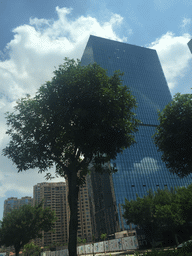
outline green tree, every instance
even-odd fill
[[[30,256],[38,256],[40,254],[41,250],[41,248],[37,245],[34,244],[34,242],[30,242],[32,243],[29,243],[25,245],[24,244],[24,249],[23,251],[25,255]]]
[[[191,131],[192,123],[192,94],[186,94],[182,95],[178,93],[174,96],[173,100],[166,106],[162,112],[159,112],[159,118],[160,123],[158,126],[154,135],[154,141],[158,149],[158,150],[162,152],[162,159],[165,163],[170,172],[177,174],[180,178],[189,175],[192,171],[192,135]]]
[[[125,205],[123,205],[124,210],[124,218],[126,218],[128,223],[132,222],[133,223],[140,226],[145,231],[146,237],[150,240],[153,247],[159,235],[166,231],[170,231],[175,238],[176,244],[178,244],[178,230],[184,229],[186,221],[190,221],[190,212],[192,205],[187,204],[187,201],[183,202],[183,198],[188,199],[183,192],[185,188],[171,188],[171,190],[166,189],[164,190],[159,189],[153,193],[150,189],[148,192],[148,195],[141,198],[137,197],[136,201],[130,200],[132,201],[125,200]],[[190,208],[186,211],[185,215],[185,208]]]
[[[109,168],[107,164],[111,159],[115,159],[118,154],[135,142],[134,137],[139,122],[136,118],[133,110],[136,106],[136,100],[131,94],[127,86],[123,86],[120,71],[116,71],[111,77],[108,77],[106,71],[95,63],[87,66],[82,66],[79,61],[71,60],[66,58],[64,64],[59,66],[58,70],[54,71],[55,76],[41,87],[33,98],[29,96],[18,101],[14,113],[7,113],[7,123],[10,128],[6,132],[11,138],[8,146],[3,150],[3,154],[11,159],[16,165],[19,172],[30,169],[38,168],[40,172],[47,171],[47,178],[52,178],[48,170],[56,164],[56,175],[66,178],[69,190],[68,199],[70,210],[69,237],[69,256],[77,256],[77,231],[78,225],[77,212],[77,208],[79,188],[85,181],[85,177],[89,170],[90,162],[94,167],[95,171],[111,173],[117,171],[114,167]]]
[[[162,190],[158,190],[155,194],[154,200],[155,208],[155,216],[156,218],[159,222],[162,228],[162,230],[166,231],[170,231],[175,238],[176,243],[177,245],[179,244],[178,240],[178,236],[177,232],[183,228],[185,224],[185,218],[183,218],[181,206],[180,202],[178,199],[178,189],[174,189],[172,188],[170,192],[168,189]]]
[[[178,202],[180,205],[181,210],[181,214],[183,218],[184,219],[185,219],[187,225],[189,225],[192,221],[192,188],[192,184],[191,184],[186,188],[187,187],[183,187],[177,188],[177,198]]]
[[[42,209],[42,204],[34,207],[29,205],[25,205],[17,209],[13,210],[5,216],[1,222],[2,225],[0,229],[0,245],[10,246],[14,246],[15,250],[16,256],[19,255],[19,250],[25,246],[29,241],[33,239],[42,237],[42,231],[47,232],[52,229],[56,220],[55,213],[49,208]]]
[[[132,223],[136,224],[134,225],[139,225],[144,231],[146,235],[147,241],[148,239],[154,248],[158,233],[160,232],[160,227],[159,223],[155,217],[154,195],[150,189],[147,193],[143,198],[140,198],[137,193],[136,196],[136,200],[133,200],[129,201],[125,198],[125,204],[122,205],[124,209],[124,212],[123,217],[127,220],[127,224]]]

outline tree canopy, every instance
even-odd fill
[[[123,205],[124,211],[123,217],[127,220],[127,224],[132,223],[139,226],[140,227],[144,230],[146,237],[147,240],[149,240],[153,247],[155,243],[155,239],[159,233],[160,229],[160,226],[158,222],[155,217],[154,195],[150,189],[147,196],[145,194],[143,198],[140,198],[136,193],[137,197],[136,200],[133,200],[129,201],[125,198],[125,204]]]
[[[158,148],[158,151],[162,151],[162,159],[165,163],[170,172],[176,174],[181,178],[186,176],[192,173],[192,134],[191,130],[192,124],[192,94],[186,94],[182,95],[178,93],[174,96],[173,100],[166,106],[162,112],[159,112],[159,119],[160,123],[157,128],[154,138],[155,143]]]
[[[107,164],[111,159],[115,159],[118,153],[135,143],[134,134],[137,130],[138,121],[133,111],[136,106],[136,99],[132,96],[128,87],[122,84],[121,76],[124,75],[119,71],[115,71],[111,78],[106,74],[108,72],[95,63],[87,66],[82,66],[79,61],[72,60],[66,58],[64,64],[54,71],[54,76],[51,81],[46,82],[38,91],[32,99],[28,94],[25,98],[18,100],[13,113],[7,113],[7,123],[10,128],[6,132],[11,138],[8,146],[3,150],[3,154],[11,159],[16,165],[18,171],[38,168],[40,172],[46,171],[49,178],[48,169],[56,164],[56,174],[66,178],[69,189],[68,199],[70,208],[69,247],[69,255],[76,256],[77,230],[78,225],[77,218],[77,207],[79,187],[85,181],[85,177],[89,170],[90,162],[94,167],[95,171],[100,172],[112,172],[116,171],[114,167],[108,168]]]
[[[52,229],[56,220],[55,213],[49,208],[43,209],[41,203],[40,205],[33,207],[29,205],[24,205],[17,209],[13,210],[5,216],[1,222],[0,235],[0,245],[10,246],[14,246],[15,250],[16,256],[18,255],[21,248],[31,240],[37,238],[42,238],[42,231],[48,232]]]
[[[188,225],[192,220],[191,214],[190,213],[192,209],[192,198],[191,200],[192,192],[192,184],[188,188],[180,187],[169,190],[168,189],[162,190],[159,189],[153,193],[152,190],[149,190],[147,195],[142,198],[138,197],[134,200],[129,201],[125,198],[125,204],[123,205],[124,211],[124,218],[127,219],[127,223],[133,223],[140,226],[144,230],[146,237],[151,243],[154,247],[155,242],[161,233],[170,231],[175,238],[176,243],[178,244],[178,230],[185,230],[186,225]]]

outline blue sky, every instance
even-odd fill
[[[16,100],[22,97],[27,93],[33,95],[36,91],[45,81],[50,80],[53,75],[52,71],[62,63],[65,57],[76,58],[80,59],[90,34],[131,44],[156,49],[158,54],[172,95],[178,92],[183,93],[191,93],[192,69],[192,56],[187,46],[187,42],[192,38],[192,0],[149,0],[145,1],[141,0],[130,1],[124,0],[115,1],[111,0],[81,0],[83,1],[67,0],[63,1],[37,0],[32,1],[26,0],[0,0],[0,105],[0,151],[5,147],[9,140],[5,133],[7,129],[4,114],[7,111],[12,111]],[[0,219],[2,218],[3,212],[3,203],[6,198],[13,196],[20,198],[23,196],[32,196],[33,186],[39,182],[45,181],[44,175],[38,174],[36,170],[31,170],[18,174],[15,167],[10,160],[0,155]],[[63,179],[55,179],[55,181],[63,181]]]

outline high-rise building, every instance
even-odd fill
[[[121,204],[125,204],[125,197],[129,200],[136,199],[136,192],[141,198],[150,188],[154,191],[158,188],[163,189],[166,187],[169,189],[175,186],[188,186],[192,181],[192,176],[181,179],[177,176],[170,173],[161,159],[161,153],[157,149],[153,141],[152,136],[155,132],[155,128],[159,124],[157,110],[162,110],[172,99],[157,53],[156,50],[137,46],[93,36],[90,36],[81,60],[81,65],[87,65],[95,62],[108,71],[107,72],[110,77],[116,69],[124,73],[123,80],[123,84],[128,86],[135,97],[137,101],[138,107],[135,111],[138,119],[142,122],[139,127],[138,131],[135,135],[136,143],[117,156],[116,160],[110,163],[116,165],[118,172],[113,175],[113,181],[119,220],[121,230],[127,229],[131,229],[131,224],[128,226],[122,216],[123,210]]]
[[[87,242],[92,242],[93,236],[96,241],[100,240],[101,233],[107,233],[108,235],[113,234],[118,231],[119,231],[118,218],[113,187],[112,176],[107,174],[100,175],[92,170],[91,174],[87,174],[85,184],[81,187],[79,191],[78,210],[78,227],[77,236],[81,239],[86,239]]]
[[[192,38],[188,43],[188,47],[189,47],[191,54],[192,52]]]
[[[93,228],[93,233],[95,237],[96,241],[100,239],[101,234],[106,233],[108,236],[114,234],[119,231],[119,224],[117,211],[115,199],[114,189],[113,184],[112,177],[113,176],[106,173],[101,174],[97,173],[93,170],[92,169],[91,174],[87,175],[88,192],[90,200],[90,209],[92,218]]]
[[[69,231],[70,211],[68,201],[68,192],[67,179],[66,182],[39,183],[34,186],[33,190],[34,204],[39,204],[44,198],[44,207],[49,207],[54,210],[56,214],[57,220],[54,227],[55,232],[43,232],[42,235],[43,235],[42,239],[36,239],[36,244],[44,247],[55,243],[64,244],[68,242],[69,235]],[[90,242],[92,239],[92,222],[90,210],[90,200],[89,200],[87,184],[80,188],[79,194],[78,209],[78,231],[77,236],[81,239],[85,239]]]
[[[77,237],[79,237],[81,239],[86,239],[87,242],[91,242],[92,241],[93,229],[93,220],[91,214],[90,205],[91,203],[88,188],[88,184],[87,182],[81,187],[80,188],[79,192],[78,209],[78,226]]]
[[[44,247],[46,246],[50,246],[51,244],[58,243],[62,244],[67,243],[69,230],[68,231],[69,211],[67,201],[67,194],[66,183],[64,182],[50,183],[45,182],[43,183],[39,183],[33,187],[33,191],[34,205],[36,204],[40,204],[43,199],[44,201],[44,208],[49,207],[53,210],[55,211],[57,219],[53,229],[56,231],[54,232],[44,232],[43,230],[42,235],[43,235],[42,239],[36,239],[36,244],[37,244]]]
[[[33,198],[26,196],[27,197],[23,197],[20,199],[16,198],[18,197],[13,197],[9,198],[4,201],[4,211],[3,216],[5,217],[7,213],[9,213],[11,210],[16,209],[17,209],[25,204],[29,205],[33,205]]]

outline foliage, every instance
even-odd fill
[[[6,247],[10,246],[14,246],[15,250],[17,256],[21,248],[26,244],[33,239],[42,237],[42,231],[46,232],[52,229],[56,219],[55,213],[48,208],[44,209],[42,208],[42,204],[34,207],[28,205],[24,205],[18,209],[13,210],[5,216],[1,222],[2,226],[0,229],[0,244],[6,246]]]
[[[184,243],[182,248],[178,249],[179,252],[187,253],[191,252],[189,253],[192,253],[192,242],[186,241],[188,242]]]
[[[82,241],[82,239],[78,237],[77,238],[77,242],[80,244]]]
[[[29,243],[25,245],[24,244],[24,248],[23,252],[28,255],[33,256],[39,255],[40,251],[41,253],[41,248],[37,245],[34,244],[34,242],[30,242],[32,243]]]
[[[192,220],[191,214],[192,206],[191,194],[192,192],[192,184],[187,188],[184,187],[180,188],[173,188],[169,191],[168,189],[162,190],[159,189],[153,193],[150,189],[147,195],[142,198],[138,197],[138,194],[135,201],[129,201],[125,198],[125,203],[123,206],[124,210],[124,216],[127,220],[128,225],[130,222],[140,226],[145,232],[147,238],[151,241],[152,245],[156,242],[159,233],[159,235],[166,231],[166,232],[171,231],[175,238],[176,243],[178,244],[178,230],[185,230],[186,224],[190,225],[189,224]]]
[[[82,238],[77,237],[77,241],[80,245],[82,243],[85,244],[86,243],[86,239],[80,239]]]
[[[136,224],[134,225],[139,225],[144,231],[146,235],[147,240],[149,240],[154,247],[155,243],[155,236],[156,238],[159,233],[160,229],[160,227],[159,223],[155,217],[154,195],[150,189],[147,196],[145,194],[143,198],[140,198],[137,193],[136,196],[138,197],[134,200],[129,201],[125,198],[125,204],[123,205],[124,211],[123,217],[127,220],[127,224],[132,223]]]
[[[101,239],[105,241],[106,237],[107,237],[107,233],[102,233],[100,237],[101,237]]]
[[[78,164],[78,170],[82,169],[78,178],[79,183],[86,173],[84,169],[86,169],[91,161],[97,170],[103,171],[101,165],[116,157],[117,153],[121,152],[135,142],[133,133],[137,130],[136,126],[138,122],[132,110],[136,106],[136,102],[134,98],[131,94],[127,86],[122,86],[120,77],[122,73],[116,71],[112,77],[108,77],[105,70],[95,64],[83,67],[74,61],[66,59],[66,62],[60,66],[58,70],[54,71],[55,76],[51,81],[40,87],[39,91],[34,98],[26,97],[18,101],[13,113],[7,113],[7,124],[12,127],[6,132],[11,138],[9,145],[3,150],[3,154],[11,159],[16,165],[19,172],[28,169],[39,168],[40,172],[45,171],[56,163],[57,173],[62,175],[69,173],[69,166],[72,156]]]
[[[145,256],[158,256],[156,255],[161,256],[185,256],[183,255],[187,256],[191,256],[191,253],[181,251],[173,250],[160,251],[158,250],[154,250],[151,252],[146,252],[142,255]],[[140,254],[136,254],[134,255],[138,255]]]
[[[187,217],[182,214],[182,210],[180,196],[178,192],[182,189],[178,188],[172,189],[174,188],[172,188],[170,192],[168,189],[162,190],[158,190],[155,194],[155,212],[156,218],[159,222],[159,223],[163,228],[164,231],[171,231],[175,238],[176,244],[180,243],[178,241],[177,235],[178,237],[177,231],[183,229],[186,222],[186,218]]]
[[[12,160],[16,166],[19,172],[30,169],[38,168],[40,172],[47,171],[47,179],[51,177],[48,170],[56,164],[56,175],[66,178],[69,190],[68,199],[70,210],[69,239],[69,254],[73,256],[77,254],[76,250],[78,221],[77,216],[77,208],[79,187],[85,182],[85,176],[89,172],[90,162],[94,167],[95,171],[102,173],[105,172],[111,173],[117,171],[114,167],[109,168],[108,164],[109,160],[116,158],[117,154],[121,152],[135,142],[134,134],[137,130],[138,122],[132,109],[136,107],[136,100],[131,94],[127,86],[123,86],[121,76],[123,75],[120,71],[116,71],[111,77],[108,77],[106,71],[95,63],[87,66],[82,66],[79,61],[71,60],[66,58],[64,64],[59,66],[58,70],[54,71],[55,76],[41,87],[32,99],[28,94],[26,98],[19,99],[13,113],[7,113],[7,123],[10,128],[6,132],[11,138],[8,146],[3,150],[3,154]]]
[[[191,245],[189,244],[187,245],[181,249],[180,250],[174,249],[176,248],[172,249],[164,250],[163,248],[159,250],[153,249],[152,251],[148,251],[141,255],[146,256],[175,256],[190,256],[192,251],[191,250]],[[137,251],[134,255],[140,255]]]
[[[191,184],[186,188],[187,187],[182,187],[177,189],[177,199],[180,206],[180,209],[182,217],[186,220],[186,223],[188,223],[192,222],[192,190],[192,184]]]
[[[192,135],[191,131],[192,123],[192,94],[186,94],[182,95],[178,93],[174,96],[173,100],[166,106],[162,112],[159,112],[159,118],[160,123],[158,126],[154,135],[154,141],[157,147],[158,147],[158,151],[162,151],[162,159],[165,163],[167,167],[172,173],[176,174],[180,177],[184,177],[188,175],[192,172],[192,157],[191,159],[192,151]]]

